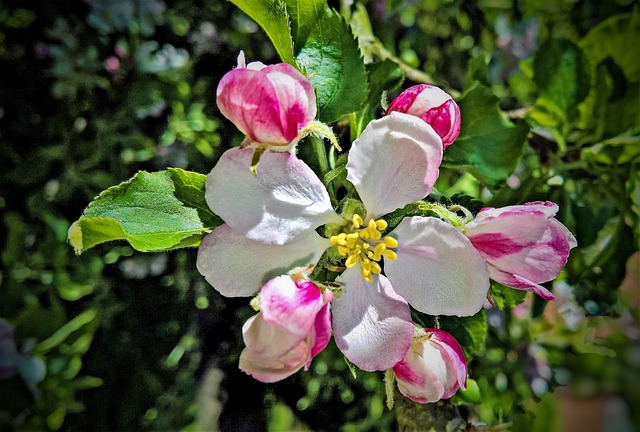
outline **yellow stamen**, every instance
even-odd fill
[[[397,254],[393,251],[389,250],[385,250],[383,254],[383,256],[387,259],[391,261],[395,261],[397,258]]]
[[[388,236],[382,237],[382,233],[388,226],[387,222],[382,219],[376,220],[370,219],[365,227],[362,217],[356,214],[352,218],[352,224],[346,228],[344,232],[330,238],[331,243],[337,247],[338,252],[341,256],[346,257],[345,263],[345,267],[351,268],[358,264],[360,265],[360,271],[364,281],[373,282],[373,274],[380,274],[382,269],[379,263],[383,257],[389,260],[394,260],[398,257],[394,251],[390,250],[398,246],[398,242],[395,238]]]
[[[362,225],[364,222],[361,216],[357,214],[354,214],[352,218],[352,222],[355,229],[359,229]]]

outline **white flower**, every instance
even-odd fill
[[[346,270],[335,280],[344,285],[344,293],[333,301],[332,313],[334,337],[339,348],[349,360],[363,370],[386,370],[402,360],[410,346],[413,330],[409,304],[419,311],[434,315],[472,315],[479,311],[485,301],[490,282],[486,264],[469,240],[456,228],[438,219],[423,217],[407,217],[390,233],[383,237],[387,224],[380,217],[426,196],[437,179],[442,158],[442,141],[432,128],[419,118],[404,113],[393,113],[381,119],[372,121],[352,145],[347,166],[348,180],[353,183],[367,211],[367,215],[355,216],[348,224],[332,209],[329,197],[322,183],[307,165],[289,153],[265,153],[256,177],[246,168],[252,157],[252,149],[233,149],[226,152],[207,177],[206,196],[210,208],[226,222],[206,237],[200,247],[197,264],[199,270],[218,291],[227,296],[252,296],[268,280],[293,268],[315,264],[326,249],[334,245],[345,258]],[[316,234],[315,228],[328,223],[344,223],[344,231],[328,240]]]

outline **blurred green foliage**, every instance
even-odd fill
[[[248,59],[270,63],[278,61],[273,44],[254,22],[231,3],[176,0],[23,2],[9,0],[0,5],[0,65],[4,71],[0,93],[0,205],[3,228],[0,279],[0,317],[13,324],[15,344],[46,364],[46,374],[34,395],[20,375],[0,379],[0,409],[0,428],[22,430],[90,429],[95,430],[189,430],[219,422],[222,429],[235,429],[387,430],[395,427],[394,415],[384,407],[384,385],[380,374],[361,373],[354,377],[333,343],[314,361],[310,370],[270,387],[255,382],[237,371],[241,324],[251,312],[246,301],[222,299],[195,270],[195,249],[145,256],[120,243],[103,244],[77,257],[66,240],[67,232],[87,204],[102,191],[134,176],[139,170],[158,171],[172,166],[206,174],[225,149],[239,144],[243,136],[216,110],[214,89],[221,76],[233,67],[241,48]],[[637,1],[460,0],[332,2],[331,3],[343,16],[327,19],[350,22],[366,59],[385,62],[367,64],[372,93],[398,92],[404,71],[404,87],[425,76],[458,96],[469,123],[479,125],[461,136],[463,144],[473,143],[482,124],[500,122],[506,130],[494,146],[517,146],[509,173],[494,172],[484,160],[474,169],[442,169],[437,188],[448,195],[459,193],[495,207],[546,198],[561,205],[560,219],[575,233],[579,243],[561,277],[552,284],[558,299],[550,304],[494,284],[491,293],[497,307],[486,310],[486,338],[469,364],[471,394],[460,393],[452,400],[476,422],[528,430],[552,430],[558,395],[549,391],[566,384],[576,396],[617,395],[627,412],[620,420],[640,425],[639,357],[638,251],[640,244],[639,103],[640,73],[632,41],[638,41],[640,15]],[[363,124],[380,113],[380,97],[369,98],[351,124]],[[313,36],[313,29],[296,29],[294,42]],[[492,152],[476,148],[478,160],[490,159]],[[491,109],[481,113],[479,100],[491,100]],[[221,370],[223,378],[216,380],[210,370]],[[334,129],[345,135],[344,121]]]

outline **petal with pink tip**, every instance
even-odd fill
[[[300,337],[289,333],[285,330],[273,325],[265,320],[261,313],[258,313],[245,322],[242,329],[243,337],[246,346],[256,354],[266,359],[275,359],[284,355],[296,346],[300,341],[304,340],[304,336]]]
[[[399,244],[396,249],[397,257],[395,261],[385,260],[385,272],[397,293],[403,297],[412,306],[422,312],[433,315],[446,315],[467,316],[474,315],[483,307],[490,284],[489,274],[485,261],[465,236],[454,227],[436,218],[418,217],[410,217],[405,219],[389,234],[397,239]]]
[[[481,223],[486,220],[492,220],[499,217],[504,217],[508,215],[519,214],[538,214],[542,217],[549,219],[555,216],[559,209],[557,204],[549,201],[538,201],[534,202],[530,202],[520,205],[515,205],[498,208],[486,207],[480,210],[474,219],[466,227],[473,227]]]
[[[305,341],[299,341],[301,342],[280,358],[272,359],[267,359],[257,354],[248,348],[245,348],[240,355],[239,364],[240,369],[257,380],[266,383],[273,383],[286,378],[294,374],[304,366],[308,355],[308,348]]]
[[[516,289],[532,292],[549,301],[555,299],[555,296],[548,289],[541,285],[518,275],[510,274],[499,270],[489,265],[489,271],[491,279],[503,285]]]
[[[430,339],[431,343],[439,345],[446,353],[448,362],[450,362],[451,368],[455,373],[457,383],[462,390],[466,389],[467,368],[466,359],[459,343],[452,335],[442,330],[431,328],[424,330],[433,334]],[[451,388],[444,392],[443,398],[450,398],[457,390],[457,386],[451,386]]]
[[[449,376],[447,369],[447,364],[440,349],[432,344],[428,341],[413,341],[406,357],[400,362],[393,367],[400,392],[406,397],[418,403],[426,403],[435,402],[441,399],[445,392]]]
[[[215,229],[203,239],[198,251],[198,255],[196,264],[199,271],[211,285],[223,295],[229,297],[253,296],[262,286],[274,277],[282,275],[296,267],[304,267],[316,263],[327,248],[331,246],[329,240],[322,238],[314,230],[306,237],[285,245],[271,245],[251,240],[242,235],[235,232],[228,225],[224,224]]]
[[[533,283],[532,289],[538,284],[549,281],[558,276],[568,259],[571,243],[567,238],[568,229],[554,219],[549,219],[538,212],[502,212],[498,217],[486,217],[479,223],[472,225],[468,225],[466,234],[476,248],[485,259],[490,267],[504,274],[517,276]],[[494,279],[508,286],[514,286],[514,281],[501,279]],[[492,276],[498,274],[493,271]],[[515,285],[522,285],[516,281]]]
[[[239,129],[253,140],[260,143],[283,145],[290,143],[298,136],[299,131],[312,121],[316,113],[316,104],[315,95],[311,84],[299,71],[287,64],[279,64],[267,66],[250,64],[248,68],[238,68],[229,72],[220,80],[217,90],[217,104],[224,116],[231,120]]]
[[[347,179],[354,184],[367,211],[367,218],[376,218],[423,198],[430,192],[439,174],[439,167],[442,160],[442,142],[432,128],[416,117],[406,114],[393,112],[387,116],[369,123],[359,138],[353,142],[347,165]]]
[[[311,348],[311,357],[309,361],[325,348],[329,343],[331,335],[331,320],[330,307],[329,303],[326,303],[316,316],[315,324],[313,330],[313,344]],[[332,293],[330,297],[324,297],[327,302],[334,297]],[[330,294],[330,291],[326,292]]]
[[[301,338],[307,337],[315,323],[316,316],[324,304],[322,293],[313,283],[307,280],[296,280],[289,276],[280,276],[268,281],[261,290],[259,296],[259,305],[262,317],[271,324],[281,328],[291,334]]]
[[[325,187],[315,174],[304,162],[287,152],[281,153],[268,152],[263,155],[258,166],[256,177],[251,173],[250,168],[253,149],[234,148],[225,152],[207,177],[205,189],[205,197],[210,208],[228,224],[233,230],[254,240],[281,245],[293,241],[299,237],[305,236],[319,226],[327,223],[344,221],[334,211]]]
[[[395,293],[386,276],[374,275],[373,281],[369,283],[364,281],[357,266],[346,270],[346,271],[335,280],[344,285],[345,292],[332,302],[332,308],[334,339],[338,347],[348,360],[365,371],[385,370],[390,368],[404,357],[410,344],[413,333],[413,325],[408,304]]]

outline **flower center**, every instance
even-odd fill
[[[395,238],[388,236],[382,237],[381,232],[386,229],[388,225],[386,221],[382,219],[376,220],[371,219],[363,229],[364,222],[362,218],[357,214],[352,217],[352,223],[345,232],[331,237],[330,240],[332,244],[337,246],[337,249],[341,256],[346,257],[345,266],[348,268],[354,267],[356,264],[360,264],[361,274],[365,281],[370,282],[373,280],[373,274],[380,274],[381,270],[379,262],[383,257],[392,261],[396,259],[397,255],[392,249],[397,247],[398,243]]]

